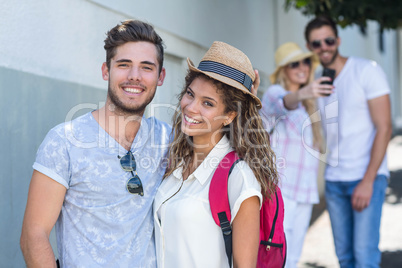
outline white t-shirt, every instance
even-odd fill
[[[158,267],[164,268],[191,267],[218,267],[222,268],[229,267],[221,229],[214,221],[211,213],[208,195],[210,183],[215,170],[223,157],[232,150],[227,138],[223,137],[220,141],[211,151],[198,168],[184,182],[182,176],[182,168],[176,169],[168,178],[164,179],[156,194],[153,207],[157,258]],[[229,177],[228,188],[229,201],[231,209],[232,221],[236,216],[242,202],[249,197],[258,196],[262,204],[261,188],[252,171],[244,161],[239,161]]]
[[[371,150],[374,139],[376,133],[376,129],[371,118],[368,103],[369,100],[391,93],[387,81],[386,76],[382,69],[376,62],[365,59],[353,57],[349,57],[345,65],[340,73],[334,81],[334,93],[327,97],[318,99],[321,112],[321,116],[323,124],[323,129],[326,134],[327,144],[329,151],[325,175],[325,179],[329,181],[350,181],[362,179],[365,173],[369,163]],[[377,173],[388,176],[389,172],[387,168],[386,157],[384,159]]]

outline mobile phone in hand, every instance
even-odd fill
[[[331,81],[325,81],[321,82],[321,84],[325,84],[332,85],[333,83],[333,79],[334,81],[336,71],[333,69],[328,68],[324,68],[323,71],[322,76],[329,77],[331,78]],[[330,94],[321,94],[324,96],[330,96]]]

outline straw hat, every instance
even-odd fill
[[[311,58],[312,66],[313,73],[315,69],[319,64],[319,60],[317,56],[311,52],[304,52],[296,43],[288,42],[283,44],[276,50],[275,55],[276,70],[271,74],[269,78],[272,84],[276,83],[276,78],[278,73],[281,68],[292,62],[300,61],[306,58]]]
[[[240,50],[223,42],[215,41],[211,46],[202,59],[197,68],[196,68],[191,60],[187,57],[187,62],[190,70],[202,73],[214,79],[238,89],[239,89],[244,93],[250,95],[255,100],[257,107],[261,108],[261,102],[258,97],[251,93],[251,86],[255,79],[255,74],[251,63],[247,56]]]

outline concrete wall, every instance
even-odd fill
[[[1,127],[0,134],[0,211],[1,215],[0,222],[0,267],[23,267],[24,263],[19,248],[19,239],[27,196],[29,181],[32,174],[32,165],[37,149],[48,130],[57,124],[64,121],[69,112],[77,107],[81,107],[76,116],[95,108],[105,97],[104,91],[90,86],[49,78],[25,72],[0,67],[0,123]]]
[[[176,94],[180,91],[187,66],[185,60],[188,56],[197,64],[213,40],[219,40],[232,44],[245,52],[263,76],[259,94],[263,93],[268,86],[268,74],[274,70],[274,52],[277,46],[287,41],[295,41],[304,47],[303,30],[308,18],[303,17],[299,11],[283,12],[284,0],[256,0],[252,1],[234,0],[149,0],[145,1],[125,0],[50,0],[22,1],[0,0],[0,191],[0,267],[25,267],[19,247],[19,238],[33,163],[37,148],[50,128],[68,119],[72,113],[75,117],[103,105],[106,96],[107,82],[102,80],[100,67],[105,58],[103,43],[106,31],[126,18],[138,18],[152,23],[166,43],[166,63],[167,75],[164,85],[158,89],[154,100],[147,113],[169,122],[176,103]],[[363,38],[354,27],[340,32],[343,41],[341,52],[345,55],[357,55],[375,59],[384,67],[394,90],[399,90],[398,73],[397,40],[402,43],[394,31],[385,33],[386,53],[378,53],[376,24],[370,24],[369,35]],[[393,110],[396,119],[401,113],[400,107]],[[399,95],[393,102],[400,105],[401,100]]]
[[[128,3],[124,0],[107,1],[109,0],[92,0],[92,2],[97,3],[113,10],[148,21],[159,28],[167,31],[179,39],[184,40],[187,44],[191,43],[198,47],[208,48],[213,41],[217,40],[227,42],[244,51],[250,58],[255,66],[264,69],[268,69],[272,61],[272,56],[269,52],[272,48],[273,40],[271,34],[273,31],[273,5],[275,1],[253,0],[255,1],[233,0],[205,0],[201,1],[195,0],[181,0],[159,1],[155,0],[143,1],[134,1],[136,5]],[[167,50],[180,57],[193,56],[190,54],[182,54],[186,51],[178,50],[173,51],[172,44],[168,44]],[[193,59],[198,61],[198,58]]]

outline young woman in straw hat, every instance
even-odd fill
[[[317,188],[317,179],[319,164],[319,157],[323,150],[323,141],[320,124],[314,114],[316,110],[316,98],[332,92],[334,86],[319,84],[324,81],[329,81],[330,77],[323,77],[314,81],[314,71],[319,62],[315,55],[303,52],[297,44],[289,42],[280,46],[275,53],[276,69],[270,78],[272,84],[263,95],[262,101],[263,107],[261,112],[270,127],[272,147],[277,157],[277,168],[281,181],[280,186],[283,196],[285,207],[284,227],[288,246],[286,267],[296,267],[300,256],[305,235],[311,216],[313,204],[318,203],[319,199]]]
[[[274,155],[269,145],[269,135],[264,129],[258,110],[261,106],[261,102],[251,91],[255,75],[252,65],[246,55],[239,50],[222,42],[214,42],[197,67],[188,59],[189,70],[185,79],[185,85],[179,97],[180,103],[174,118],[173,130],[175,137],[169,152],[169,164],[163,181],[156,195],[154,203],[154,218],[158,267],[229,267],[221,228],[214,221],[211,213],[208,196],[211,179],[221,159],[233,149],[244,160],[236,164],[229,177],[228,190],[232,218],[233,242],[233,267],[256,267],[259,239],[259,211],[263,196],[268,198],[277,185],[277,176]]]

